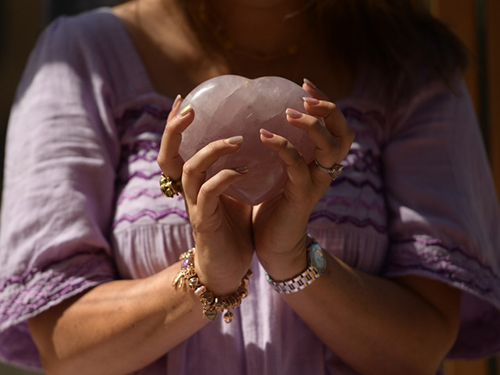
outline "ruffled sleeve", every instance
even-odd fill
[[[477,120],[464,83],[460,81],[455,88],[456,93],[439,83],[429,84],[410,100],[405,102],[395,114],[382,156],[385,169],[386,198],[390,210],[389,233],[391,243],[385,276],[420,275],[438,280],[462,290],[461,311],[461,324],[459,336],[448,357],[473,358],[487,356],[500,351],[500,218],[497,199]]]
[[[18,90],[8,129],[1,223],[0,248],[0,359],[26,367],[40,367],[39,357],[29,334],[26,323],[28,319],[72,296],[101,283],[114,280],[116,273],[108,238],[113,206],[115,171],[119,158],[119,144],[110,108],[113,98],[88,45],[77,28],[70,27],[68,19],[60,19],[51,25],[40,38],[30,58]]]

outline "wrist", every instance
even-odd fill
[[[298,254],[294,257],[277,255],[272,259],[266,260],[258,259],[266,272],[272,279],[277,280],[287,280],[292,278],[298,275],[308,268],[306,252],[305,250]]]
[[[228,295],[235,292],[239,287],[240,282],[244,274],[242,275],[238,274],[234,276],[232,275],[208,275],[202,271],[203,267],[199,267],[197,263],[195,257],[195,267],[198,271],[197,272],[200,282],[217,295]]]
[[[199,279],[204,285],[217,295],[223,295],[230,294],[238,289],[240,281],[249,267],[249,263],[245,264],[231,254],[222,250],[221,248],[204,246],[204,243],[196,246],[196,255],[193,260],[194,265]]]
[[[304,236],[291,251],[283,252],[269,252],[264,256],[259,256],[259,260],[268,275],[272,277],[275,280],[287,280],[292,278],[304,271],[308,267],[307,255],[308,237]]]
[[[177,289],[191,289],[200,300],[202,307],[204,316],[210,320],[214,320],[219,313],[224,315],[224,319],[226,323],[230,323],[233,319],[234,315],[231,310],[237,308],[241,303],[242,299],[248,295],[247,287],[249,283],[249,278],[253,272],[249,269],[239,283],[237,290],[233,292],[220,294],[215,293],[211,290],[201,281],[194,264],[196,250],[193,248],[180,255],[181,269],[172,284]]]
[[[288,294],[295,293],[305,288],[312,283],[326,271],[326,258],[323,250],[319,244],[310,236],[309,238],[307,249],[307,268],[300,273],[290,278],[284,279],[275,279],[268,273],[266,276],[267,280],[274,289],[277,292],[281,294]]]

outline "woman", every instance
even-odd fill
[[[41,37],[21,81],[10,124],[2,218],[2,355],[5,360],[43,369],[50,374],[169,374],[218,373],[281,374],[435,374],[446,355],[468,357],[488,355],[500,350],[498,328],[500,299],[498,239],[498,207],[470,100],[458,75],[463,55],[457,41],[415,1],[359,1],[207,0],[203,1],[139,0],[114,8],[57,21]],[[183,106],[180,97],[208,78],[228,73],[250,77],[279,75],[296,81],[307,76],[303,87],[311,96],[305,99],[303,113],[287,110],[287,122],[305,132],[316,145],[315,162],[308,165],[287,140],[262,128],[261,140],[287,164],[288,179],[282,195],[253,208],[222,194],[229,185],[245,177],[246,167],[223,171],[207,181],[203,172],[220,156],[234,153],[244,141],[239,135],[215,142],[185,162],[177,155],[181,134],[196,116],[196,108]],[[240,306],[216,310],[207,293],[214,297],[245,298]],[[194,271],[198,277],[195,294],[191,288],[172,288],[190,279]],[[307,250],[315,249],[327,266],[311,265]],[[293,279],[315,271],[313,282],[298,285]],[[162,189],[172,200],[159,194],[158,180],[163,172]],[[341,162],[345,166],[341,176],[332,183]],[[196,252],[185,255],[181,266],[179,256],[194,247]],[[324,128],[311,115],[325,117]],[[324,251],[307,238],[310,233]]]

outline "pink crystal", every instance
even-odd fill
[[[242,146],[237,152],[221,158],[207,171],[207,180],[222,169],[235,168],[245,166],[250,168],[244,179],[228,188],[226,194],[245,203],[254,205],[276,196],[283,188],[286,178],[285,165],[276,153],[264,145],[260,139],[260,129],[264,128],[274,133],[284,136],[302,153],[308,163],[312,160],[315,146],[304,131],[294,127],[287,122],[285,112],[286,108],[292,108],[305,113],[302,97],[309,95],[298,85],[286,79],[278,77],[263,77],[253,80],[234,75],[226,75],[211,79],[197,86],[185,99],[182,108],[191,103],[196,114],[193,123],[184,131],[180,151],[181,156],[186,160],[211,141],[228,138],[237,135],[242,135],[244,139]]]

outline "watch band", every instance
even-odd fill
[[[311,237],[309,237],[309,245],[307,249],[308,267],[306,270],[297,276],[291,279],[283,281],[274,281],[266,272],[266,279],[276,292],[280,294],[288,294],[295,293],[307,287],[324,273],[326,265],[323,253],[323,251],[317,242]]]
[[[289,294],[297,292],[305,288],[322,275],[313,267],[308,267],[304,272],[292,279],[284,281],[274,281],[266,272],[266,279],[276,292],[280,294]]]

